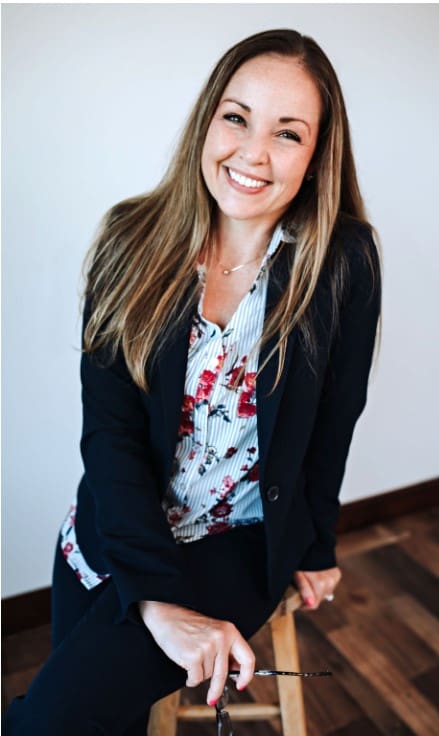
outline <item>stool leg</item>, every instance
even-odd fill
[[[283,736],[306,736],[306,726],[301,677],[277,677],[283,734]],[[300,669],[295,624],[293,614],[288,614],[271,621],[272,636],[276,667],[277,669],[298,671]]]
[[[177,715],[180,698],[180,691],[177,691],[156,702],[151,708],[148,726],[147,736],[176,736],[177,732]]]

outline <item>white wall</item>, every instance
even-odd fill
[[[178,131],[200,87],[215,61],[232,43],[256,31],[289,26],[314,37],[331,57],[345,91],[361,182],[371,218],[381,235],[384,253],[384,322],[381,358],[369,390],[369,403],[357,426],[342,492],[344,502],[436,477],[439,470],[434,444],[437,419],[438,336],[434,295],[438,280],[437,226],[438,122],[437,84],[439,17],[438,5],[173,4],[25,5],[2,6],[3,58],[3,530],[3,594],[8,596],[49,585],[53,550],[57,532],[82,471],[79,452],[80,416],[78,298],[81,262],[102,214],[116,201],[154,186],[163,172]]]

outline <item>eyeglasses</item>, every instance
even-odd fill
[[[215,706],[216,712],[217,732],[217,736],[234,736],[232,724],[229,714],[226,709],[229,702],[229,687],[226,685],[221,696]],[[263,669],[259,669],[254,672],[254,676],[287,676],[310,677],[316,677],[331,676],[333,673],[327,670],[318,672],[300,672],[282,671]],[[233,679],[239,676],[239,671],[229,671],[229,677]]]
[[[233,732],[231,720],[229,714],[226,709],[229,701],[228,688],[226,685],[221,696],[215,705],[216,712],[217,732],[217,736],[233,736]]]

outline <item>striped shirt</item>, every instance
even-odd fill
[[[178,440],[174,460],[174,472],[164,498],[163,507],[175,539],[179,542],[193,542],[209,534],[219,533],[240,525],[257,523],[263,519],[262,503],[259,489],[256,390],[256,378],[259,354],[259,343],[263,329],[268,281],[268,262],[275,252],[282,238],[282,227],[278,226],[273,235],[254,283],[242,300],[224,330],[202,316],[203,294],[192,327]]]
[[[268,281],[268,265],[280,242],[289,238],[278,225],[274,232],[255,281],[241,302],[224,330],[202,316],[202,294],[192,326],[178,440],[175,453],[173,473],[164,497],[163,507],[176,542],[190,542],[240,525],[254,523],[264,519],[258,481],[258,447],[256,407],[256,377],[259,354],[259,343],[263,328]],[[92,590],[110,575],[96,572],[90,568],[79,547],[75,532],[76,496],[60,529],[62,554],[84,587]]]

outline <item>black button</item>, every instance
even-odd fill
[[[267,501],[272,502],[278,500],[279,496],[279,487],[277,486],[272,486],[267,489],[266,493],[266,497]]]

